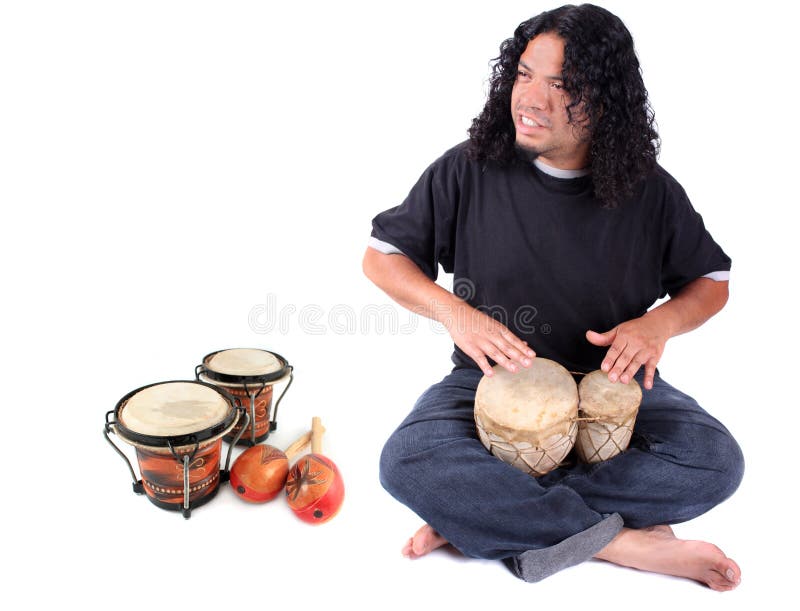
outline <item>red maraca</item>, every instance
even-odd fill
[[[325,523],[336,515],[342,504],[344,497],[344,484],[336,465],[328,458],[321,454],[323,429],[320,418],[314,417],[312,421],[312,453],[300,458],[290,470],[286,483],[286,495],[290,508],[300,519],[313,524]]]
[[[248,502],[261,503],[274,499],[284,487],[289,469],[289,461],[308,444],[311,438],[311,433],[307,432],[294,442],[283,452],[277,448],[269,445],[261,444],[250,447],[237,457],[230,471],[230,483],[237,495]]]

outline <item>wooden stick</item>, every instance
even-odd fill
[[[322,436],[325,431],[320,418],[316,416],[312,418],[312,434],[311,439],[312,449],[312,453],[319,454],[322,452]]]
[[[297,439],[286,449],[284,453],[289,461],[298,453],[310,443],[312,434],[311,431],[307,431]]]

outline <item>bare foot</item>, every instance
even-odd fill
[[[655,526],[650,528],[637,530],[625,528],[603,549],[594,557],[617,564],[642,570],[688,578],[705,584],[715,591],[733,590],[741,581],[741,571],[737,564],[712,543],[677,539],[669,526]]]
[[[429,525],[425,524],[408,540],[402,550],[403,556],[413,559],[423,556],[431,551],[448,543],[441,535],[432,529]]]

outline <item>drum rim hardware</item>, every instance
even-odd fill
[[[236,418],[236,408],[240,406],[240,401],[225,390],[208,383],[198,380],[172,380],[170,381],[152,383],[133,390],[120,399],[114,409],[106,413],[106,428],[110,424],[115,426],[123,438],[128,441],[151,447],[166,447],[170,444],[178,447],[202,442],[217,436],[228,428]],[[221,394],[231,407],[223,420],[206,430],[179,435],[169,435],[163,436],[140,433],[125,426],[120,417],[120,413],[131,398],[140,392],[151,387],[175,383],[199,384]],[[114,421],[109,422],[109,414],[114,414]]]
[[[212,352],[203,357],[202,363],[195,367],[195,374],[198,379],[201,374],[211,380],[222,383],[239,385],[252,384],[267,384],[281,380],[292,372],[293,368],[284,357],[277,353],[271,351],[260,349],[249,349],[252,350],[258,350],[271,354],[277,358],[281,364],[281,368],[275,371],[262,374],[246,375],[228,374],[219,372],[209,368],[208,363],[213,357],[222,352],[226,352],[232,350],[247,350],[247,348],[229,348]]]

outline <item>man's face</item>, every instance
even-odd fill
[[[562,70],[564,53],[564,40],[554,33],[542,33],[532,39],[520,57],[517,75],[511,94],[511,110],[516,132],[516,143],[518,147],[549,165],[561,169],[580,169],[588,166],[589,134],[587,128],[574,124],[583,117],[579,107],[572,110],[574,123],[570,123],[566,108],[570,100],[563,88]]]

